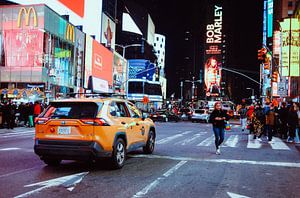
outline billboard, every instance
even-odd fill
[[[85,56],[85,60],[84,77],[84,88],[88,88],[88,81],[90,76],[92,76],[92,61],[93,45],[93,40],[90,36],[86,36],[86,41]]]
[[[114,49],[115,47],[115,40],[116,26],[114,22],[105,14],[103,12],[102,17],[102,28],[101,39],[101,43],[104,43],[106,47]]]
[[[272,37],[273,31],[273,0],[268,0],[267,3],[267,37]]]
[[[93,44],[92,63],[92,76],[98,78],[108,81],[109,85],[112,85],[112,75],[113,57],[113,53],[95,40],[93,40]]]
[[[12,2],[23,5],[40,4],[45,4],[60,15],[68,15],[70,23],[77,25],[83,25],[83,30],[86,34],[91,35],[95,35],[95,39],[100,43],[101,29],[101,22],[102,14],[94,14],[97,13],[102,13],[102,1],[94,0],[51,0],[9,0]]]
[[[156,77],[156,73],[155,75],[156,70],[156,66],[148,60],[142,59],[132,59],[128,61],[128,79],[146,79],[151,81],[155,81]]]
[[[123,57],[117,53],[115,51],[114,55],[113,68],[113,86],[115,89],[116,90],[120,90],[120,92],[123,92],[124,90],[125,84],[127,80],[127,63],[126,59],[123,59]]]
[[[147,40],[149,44],[153,46],[154,45],[155,37],[155,26],[152,19],[151,18],[151,17],[148,13],[148,25],[147,30],[148,28],[147,35]]]
[[[141,35],[143,35],[141,31],[138,27],[134,21],[128,13],[123,13],[122,20],[122,30],[125,31],[135,33]]]
[[[222,58],[222,13],[223,11],[222,6],[217,5],[213,5],[212,14],[211,18],[209,18],[209,22],[206,26],[205,52],[204,73],[206,89],[206,96],[219,96],[220,92],[221,74],[221,70],[220,70]]]
[[[300,26],[299,20],[296,18],[292,18],[288,19],[284,19],[284,21],[280,23],[282,28],[282,54],[281,58],[282,66],[282,76],[300,76],[300,70],[299,66],[300,58],[300,40],[299,36]]]

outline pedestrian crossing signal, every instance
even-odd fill
[[[261,62],[265,62],[266,55],[267,53],[267,49],[265,48],[260,48],[262,49],[258,50],[258,60]]]

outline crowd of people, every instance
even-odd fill
[[[263,106],[259,104],[253,105],[246,107],[246,105],[241,105],[238,111],[240,115],[240,119],[242,130],[249,129],[250,133],[252,133],[254,139],[258,139],[260,142],[263,135],[267,137],[268,141],[272,141],[272,137],[275,136],[285,139],[289,142],[294,142],[299,143],[299,141],[295,139],[296,135],[300,136],[300,112],[299,103],[294,102],[290,104],[285,103],[287,102],[282,102],[279,107],[271,103],[267,103]]]
[[[0,103],[0,128],[5,128],[12,129],[17,126],[34,127],[34,119],[42,112],[46,105],[37,101],[33,103],[32,102],[16,104],[10,100],[8,100]]]

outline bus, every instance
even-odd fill
[[[154,81],[149,81],[145,79],[129,79],[127,85],[127,99],[135,102],[138,107],[140,102],[141,104],[145,96],[149,98],[149,100],[150,106],[154,107],[156,109],[161,108],[163,102],[162,91],[160,82]]]

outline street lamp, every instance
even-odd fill
[[[254,89],[253,88],[249,88],[249,87],[245,89],[253,91],[252,92],[252,94],[251,97],[253,103],[255,98],[254,93]]]
[[[140,47],[144,45],[140,44],[135,44],[125,45],[115,44],[115,46],[120,47],[123,49],[123,53],[122,54],[123,60],[125,57],[126,49],[129,47]]]

